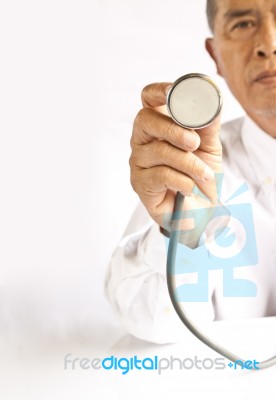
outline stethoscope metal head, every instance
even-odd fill
[[[207,126],[217,117],[221,110],[222,106],[222,96],[220,90],[210,77],[206,75],[198,73],[190,73],[179,78],[173,83],[167,95],[167,105],[168,113],[175,122],[184,127],[190,129],[199,129]]]

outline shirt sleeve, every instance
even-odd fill
[[[116,315],[127,332],[140,339],[156,343],[170,343],[177,342],[190,333],[180,320],[173,307],[168,292],[166,280],[166,244],[164,235],[160,231],[159,226],[151,219],[143,205],[139,204],[130,221],[123,238],[113,254],[107,270],[105,281],[105,293]],[[210,294],[209,302],[205,302],[185,304],[185,308],[190,312],[194,320],[214,320],[214,313]],[[188,283],[194,282],[195,274],[188,274],[183,278],[183,282]]]

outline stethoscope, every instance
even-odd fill
[[[222,106],[222,96],[220,90],[210,77],[197,73],[191,73],[183,76],[174,82],[167,95],[167,108],[170,116],[179,125],[188,129],[199,129],[208,126],[220,113]],[[177,295],[175,279],[175,270],[177,250],[181,229],[181,219],[176,216],[182,213],[185,197],[177,191],[174,209],[173,228],[170,234],[167,259],[167,284],[170,297],[175,310],[181,320],[188,329],[200,340],[212,349],[235,363],[239,361],[245,362],[245,360],[237,356],[220,345],[207,336],[199,329],[194,324],[181,305]],[[274,357],[259,363],[258,368],[263,369],[272,366],[276,363],[276,355]]]

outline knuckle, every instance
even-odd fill
[[[129,158],[129,165],[132,170],[136,164],[136,160],[134,155],[132,152]]]
[[[131,137],[129,141],[131,149],[133,149],[135,143],[134,142],[134,137],[135,133],[133,128]]]
[[[143,108],[139,110],[135,118],[134,123],[134,129],[140,128],[138,129],[140,129],[145,125],[145,121],[148,117],[149,109],[145,108]]]
[[[141,97],[143,98],[148,91],[150,90],[151,84],[147,84],[149,85],[144,86],[141,92]]]
[[[141,146],[139,145],[134,147],[129,158],[129,164],[131,169],[136,168],[147,168],[147,164],[148,164],[147,160],[153,158],[153,154],[150,147],[149,149],[147,145]]]
[[[141,93],[143,97],[143,94],[147,93],[150,89],[152,85],[150,82],[148,85],[144,86]]]
[[[143,109],[140,109],[137,114],[134,120],[134,125],[133,123],[134,129],[134,131],[136,127],[140,125],[141,121],[141,120],[143,117]]]
[[[148,85],[144,87],[141,92],[141,100],[144,107],[148,107],[148,103],[147,99],[148,95],[149,97],[150,85]]]
[[[142,162],[141,155],[142,154],[139,148],[139,146],[132,151],[130,156],[129,159],[129,164],[131,171],[138,170],[141,166]]]
[[[135,147],[137,136],[138,138],[140,134],[143,130],[144,122],[144,109],[140,109],[135,118],[133,123],[132,134],[130,141],[131,148],[133,149],[134,145]]]
[[[138,175],[136,171],[135,170],[131,170],[130,178],[130,182],[133,189],[137,194],[138,192],[139,182],[140,180]]]

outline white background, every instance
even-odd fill
[[[173,81],[187,72],[201,72],[211,75],[222,88],[225,103],[223,121],[241,114],[241,110],[229,93],[221,78],[217,78],[215,67],[204,48],[204,39],[209,35],[205,14],[205,0],[89,0],[1,1],[0,10],[0,281],[0,318],[1,340],[9,342],[15,349],[23,343],[80,340],[89,340],[99,345],[104,336],[111,342],[118,326],[103,293],[103,280],[109,259],[124,230],[138,199],[129,182],[128,160],[130,153],[129,143],[133,120],[140,107],[140,91],[148,82]]]

